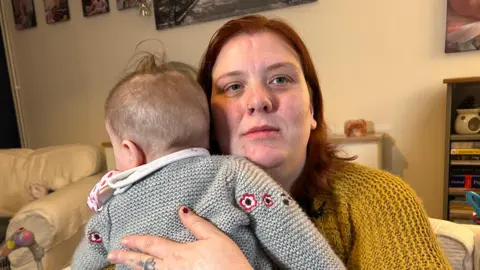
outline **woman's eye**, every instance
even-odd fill
[[[233,84],[228,86],[227,86],[225,90],[226,92],[233,91],[237,91],[242,89],[242,86],[239,84]]]
[[[282,76],[281,76],[274,78],[272,81],[272,83],[277,84],[285,84],[291,82],[291,81],[288,77]]]

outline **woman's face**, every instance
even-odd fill
[[[223,153],[244,156],[265,169],[269,169],[282,166],[301,166],[300,171],[303,167],[306,156],[306,146],[310,135],[310,131],[316,127],[316,123],[313,117],[308,89],[298,56],[294,50],[282,39],[274,33],[268,32],[261,32],[254,34],[244,34],[237,36],[226,43],[220,53],[214,66],[212,76],[213,82],[211,102],[215,134],[216,138]]]

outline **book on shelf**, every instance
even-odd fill
[[[449,187],[448,191],[449,195],[458,195],[465,196],[465,193],[469,191],[474,191],[472,192],[480,193],[480,188],[471,188],[453,187]]]
[[[456,219],[460,220],[463,219],[472,221],[472,219],[475,214],[475,212],[473,208],[466,200],[465,196],[459,195],[455,195],[457,196],[450,196],[449,198],[448,211],[448,215],[449,219]]]
[[[474,142],[468,141],[470,142],[452,142],[450,152],[450,165],[454,165],[465,166],[471,165],[476,166],[480,165],[480,142]]]
[[[449,206],[449,207],[454,208],[470,208],[474,209],[470,205],[465,199],[465,197],[459,196],[457,196],[457,198],[450,201]]]
[[[469,219],[469,218],[472,219],[475,214],[474,210],[472,208],[471,210],[465,209],[449,209],[449,216],[450,218]]]
[[[480,154],[452,154],[450,157],[451,160],[465,160],[469,161],[473,160],[477,161],[480,160]]]
[[[480,155],[480,149],[472,148],[452,148],[450,152],[452,156],[453,155],[467,155],[465,156],[472,155]]]
[[[476,165],[480,165],[480,160],[450,160],[450,164],[453,165],[460,165],[465,166]]]
[[[452,174],[449,178],[449,187],[454,188],[462,188],[469,189],[476,188],[480,189],[480,175],[474,175],[464,174],[456,175]]]
[[[471,166],[457,166],[450,168],[450,174],[452,175],[456,174],[457,175],[463,175],[461,174],[468,175],[480,175],[480,166],[477,166],[473,165]]]
[[[480,149],[480,141],[453,141],[455,142],[451,142],[451,150],[456,149]]]

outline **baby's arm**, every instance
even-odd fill
[[[252,227],[264,250],[281,269],[345,269],[341,260],[337,257],[325,238],[319,232],[312,222],[295,201],[271,178],[262,170],[244,159],[235,159],[233,173],[236,177],[235,190],[235,199],[239,207],[248,213],[252,222]]]
[[[99,270],[104,268],[109,265],[107,258],[108,253],[106,248],[108,241],[109,231],[110,229],[106,211],[103,211],[92,216],[85,229],[85,234],[82,239],[73,256],[71,268],[73,270]]]

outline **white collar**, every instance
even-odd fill
[[[199,156],[211,156],[208,150],[204,148],[190,148],[179,151],[170,154],[159,158],[148,163],[117,174],[108,179],[107,180],[108,186],[113,189],[115,189],[114,195],[116,195],[124,192],[134,183],[142,179],[146,176],[154,172],[167,165],[180,160],[192,157]]]

